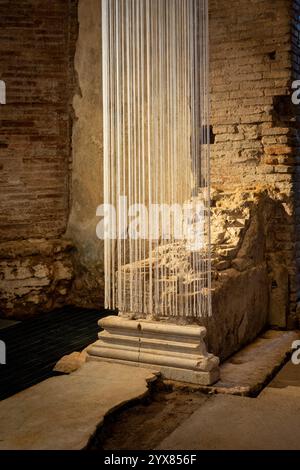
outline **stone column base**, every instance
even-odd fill
[[[184,326],[154,321],[140,320],[131,320],[116,316],[109,316],[99,321],[99,326],[104,329],[99,335],[99,340],[88,348],[88,360],[93,360],[123,363],[158,370],[164,378],[179,381],[202,385],[211,385],[219,379],[219,359],[206,351],[204,340],[206,328],[198,326]]]

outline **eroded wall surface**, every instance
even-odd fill
[[[73,241],[77,251],[74,260],[76,272],[76,278],[69,296],[71,302],[86,306],[100,307],[103,305],[104,287],[103,258],[103,245],[96,235],[96,226],[100,219],[96,215],[96,209],[103,201],[103,169],[102,104],[101,59],[101,2],[97,0],[80,0],[78,10],[79,31],[76,49],[75,66],[78,82],[78,90],[73,100],[74,111],[76,118],[74,123],[72,139],[73,158],[72,171],[72,207],[66,236]]]

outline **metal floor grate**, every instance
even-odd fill
[[[93,342],[97,340],[97,335],[99,331],[97,321],[108,313],[104,311],[66,307],[23,322],[13,324],[0,329],[0,340],[5,341],[7,353],[6,365],[0,365],[0,400],[4,399],[56,374],[52,370],[57,361],[64,355],[76,351],[80,351]]]

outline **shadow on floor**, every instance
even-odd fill
[[[109,313],[102,310],[94,310],[66,307],[23,322],[9,324],[5,327],[0,328],[0,339],[6,343],[6,365],[0,365],[0,400],[4,399],[33,385],[57,374],[52,371],[53,367],[61,357],[74,351],[80,351],[96,340],[99,329],[97,321]]]

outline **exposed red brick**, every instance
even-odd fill
[[[69,208],[69,179],[71,148],[72,109],[71,104],[75,86],[74,59],[77,30],[77,0],[9,0],[0,0],[0,26],[1,62],[0,78],[6,82],[7,94],[7,104],[0,107],[0,239],[5,240],[34,237],[58,237],[65,231]]]

